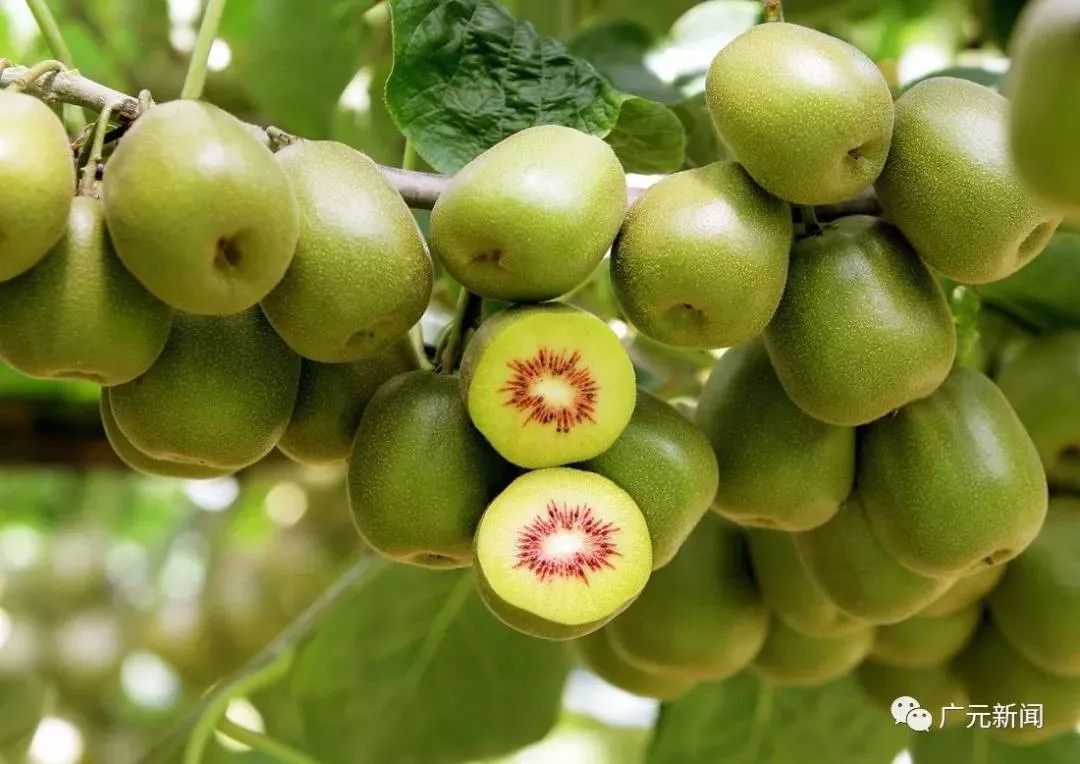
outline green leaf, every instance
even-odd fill
[[[691,168],[700,167],[729,157],[729,153],[718,134],[706,104],[704,94],[702,93],[685,100],[671,107],[683,125],[687,135],[686,158],[685,164]]]
[[[570,51],[589,62],[616,87],[626,92],[663,103],[671,103],[682,99],[681,93],[671,85],[664,82],[645,66],[645,58],[651,48],[657,43],[657,39],[649,29],[635,22],[620,20],[593,25],[582,32],[569,45]]]
[[[750,675],[740,675],[723,682],[703,685],[677,701],[664,703],[646,764],[682,764],[686,762],[709,762],[713,764],[776,764],[811,760],[839,764],[889,764],[910,738],[906,728],[897,727],[889,715],[870,706],[849,677],[818,688],[782,688],[769,685]]]
[[[966,729],[938,731],[917,735],[911,751],[914,764],[1074,764],[1080,760],[1080,734],[1064,735],[1034,746],[1012,746],[991,740],[982,734]]]
[[[507,628],[490,615],[476,593],[471,572],[436,572],[393,565],[353,596],[342,599],[314,637],[299,651],[290,681],[290,692],[299,705],[306,730],[307,748],[318,760],[328,763],[460,762],[503,755],[542,738],[556,721],[567,664],[565,650],[558,644],[529,638]]]
[[[654,66],[664,70],[666,78],[675,81],[686,96],[692,96],[703,92],[706,72],[716,54],[730,42],[761,20],[763,8],[758,0],[708,0],[689,9],[673,24],[667,38],[653,53]]]
[[[1080,327],[1080,232],[1060,229],[1052,238],[1043,253],[1015,274],[1001,281],[978,286],[976,290],[984,301],[1033,329],[1047,331],[1070,327]]]
[[[453,173],[483,151],[512,134],[536,124],[562,124],[608,139],[628,172],[662,172],[682,166],[685,136],[677,117],[660,104],[623,93],[610,85],[589,63],[572,55],[561,42],[537,35],[530,24],[518,22],[500,6],[488,0],[391,0],[394,35],[394,67],[385,87],[387,104],[393,119],[427,163],[440,172]]]
[[[16,762],[24,761],[34,735],[40,721],[45,716],[49,701],[48,687],[40,680],[35,677],[18,677],[0,681],[0,760]]]

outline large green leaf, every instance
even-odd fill
[[[1074,764],[1080,760],[1080,734],[1065,735],[1035,746],[1012,746],[990,740],[985,735],[965,729],[935,731],[925,734],[918,735],[912,748],[912,757],[914,764]]]
[[[1001,281],[977,287],[977,291],[984,301],[1034,329],[1046,331],[1069,327],[1080,327],[1080,232],[1062,229],[1053,236],[1045,251],[1032,262],[1013,275]]]
[[[476,594],[471,572],[434,572],[394,565],[356,593],[338,603],[316,635],[298,652],[289,689],[300,708],[310,752],[327,764],[338,762],[392,764],[399,762],[457,762],[499,756],[541,739],[555,722],[567,667],[566,651],[560,645],[526,637],[508,629],[491,616]]]
[[[703,685],[678,701],[664,703],[647,760],[648,764],[683,764],[687,762],[709,762],[713,764],[778,764],[790,762],[820,761],[832,764],[889,764],[910,739],[907,729],[896,726],[888,715],[871,707],[849,677],[819,688],[777,688],[749,675],[740,675],[723,682]]]
[[[572,40],[569,47],[572,53],[588,61],[616,87],[626,92],[665,103],[676,102],[682,98],[681,93],[671,85],[664,82],[646,66],[645,59],[650,50],[657,42],[656,36],[647,28],[635,22],[623,20],[617,20],[590,26]]]
[[[536,124],[564,124],[607,139],[628,171],[661,172],[678,169],[682,163],[686,137],[679,119],[663,105],[616,90],[588,62],[575,57],[559,41],[538,35],[530,24],[517,22],[505,9],[490,0],[391,0],[394,34],[394,67],[385,89],[388,108],[399,128],[413,143],[420,155],[437,171],[454,173],[479,153],[514,133]]]

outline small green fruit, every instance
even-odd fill
[[[643,515],[631,497],[608,478],[580,470],[563,467],[531,471],[514,480],[485,510],[475,537],[475,563],[480,594],[493,613],[511,627],[530,635],[550,639],[572,639],[595,631],[628,606],[641,593],[652,569],[651,544]]]
[[[882,626],[878,629],[870,657],[879,663],[908,668],[926,668],[944,665],[961,652],[973,636],[980,623],[982,608],[976,603],[951,615],[935,618],[916,616],[895,624]]]
[[[789,397],[809,415],[832,424],[852,426],[867,423],[934,391],[948,375],[955,355],[956,340],[952,317],[940,286],[894,227],[871,216],[851,216],[824,225],[820,234],[804,238],[794,246],[787,285],[777,313],[765,332],[765,343],[775,371]]]
[[[706,81],[706,97],[713,120],[722,139],[757,182],[774,195],[791,202],[806,205],[830,204],[855,196],[876,180],[888,155],[894,120],[892,95],[882,74],[868,57],[844,41],[801,26],[777,22],[754,26],[722,49],[709,68]]]
[[[946,666],[918,669],[894,667],[875,662],[871,659],[861,664],[856,673],[859,684],[872,701],[883,710],[891,713],[894,701],[905,696],[917,698],[923,707],[934,713],[936,725],[940,725],[941,709],[952,706],[961,708],[948,713],[945,720],[945,728],[965,727],[967,723],[966,710],[970,700],[964,687]]]
[[[847,634],[837,636],[815,637],[802,634],[778,620],[773,620],[767,639],[752,663],[753,672],[775,684],[798,686],[814,686],[823,684],[846,674],[856,667],[867,655],[874,640],[874,627],[866,626]]]
[[[206,317],[180,313],[175,316],[173,330],[162,354],[147,372],[128,383],[110,388],[110,401],[119,429],[136,449],[156,459],[236,470],[259,460],[272,449],[288,425],[298,388],[301,360],[278,338],[257,307],[225,317]]]
[[[738,531],[715,516],[706,515],[669,565],[654,572],[641,596],[609,624],[608,630],[613,647],[621,657],[640,669],[695,681],[724,678],[746,668],[765,640],[768,627],[768,616],[754,585],[744,539]]]
[[[473,536],[483,510],[509,479],[509,466],[501,460],[470,423],[459,394],[457,380],[451,376],[415,370],[394,377],[381,386],[369,402],[357,430],[349,465],[349,499],[355,523],[365,541],[375,550],[397,561],[434,568],[462,567],[471,564]]]
[[[764,348],[758,343],[727,350],[717,363],[699,399],[695,420],[712,445],[720,468],[715,510],[739,524],[795,531],[807,530],[829,521],[851,489],[855,466],[855,429],[835,426],[811,418],[790,401],[777,379]]]
[[[1039,452],[1049,484],[1065,490],[1080,491],[1080,396],[1077,392],[1080,388],[1080,331],[1074,330],[1031,340],[1000,373],[997,380],[999,386],[1012,405]]]
[[[1056,676],[1047,673],[1028,661],[1013,649],[999,631],[987,622],[982,627],[971,644],[953,663],[953,668],[973,702],[986,703],[1013,703],[1018,710],[1022,704],[1042,706],[1043,712],[1043,727],[1027,726],[1008,726],[987,730],[990,736],[1015,744],[1033,744],[1072,730],[1080,723],[1080,679]]]
[[[940,596],[919,612],[919,616],[930,618],[938,618],[954,614],[980,601],[994,589],[1006,571],[1007,566],[985,567],[973,573],[960,577]]]
[[[268,319],[289,346],[302,357],[325,363],[345,362],[373,356],[401,337],[419,320],[431,296],[432,266],[415,221],[405,203],[368,157],[338,142],[302,140],[278,151],[275,158],[288,177],[300,211],[300,227],[295,255],[283,279],[261,302]]]
[[[76,197],[71,203],[68,227],[64,235],[41,262],[17,278],[0,284],[0,356],[16,370],[33,377],[89,380],[104,386],[125,383],[147,371],[164,348],[171,327],[172,310],[145,291],[117,258],[108,237],[101,203],[91,197]]]
[[[957,368],[934,394],[868,426],[860,437],[858,483],[875,536],[889,553],[910,570],[929,576],[959,576],[1008,561],[1023,551],[1039,531],[1048,505],[1046,479],[1034,445],[1002,393],[987,377],[973,370]]]
[[[853,493],[833,518],[823,526],[795,536],[798,553],[811,576],[829,599],[852,617],[876,624],[896,623],[912,616],[943,593],[951,585],[952,579],[922,576],[905,568],[882,547],[873,534],[861,498]]]
[[[958,282],[978,284],[999,280],[1019,269],[1042,251],[1062,218],[1036,199],[1019,178],[1008,146],[1007,123],[1008,101],[982,85],[956,78],[936,77],[920,82],[904,93],[896,103],[896,124],[891,153],[875,188],[887,218],[897,225],[928,265]]]
[[[3,90],[0,94],[0,184],[0,282],[13,278],[36,264],[62,236],[67,225],[69,208],[75,189],[74,162],[67,134],[60,120],[44,103],[28,95]]]
[[[1039,0],[1028,5],[1018,23],[1012,43],[1012,66],[1009,76],[1009,86],[1012,105],[1010,112],[1011,144],[1018,168],[1025,180],[1044,198],[1072,214],[1080,214],[1080,145],[1077,140],[1080,130],[1080,101],[1076,94],[1076,84],[1080,77],[1080,7],[1074,0]]]
[[[372,358],[341,364],[325,364],[306,360],[302,362],[298,395],[288,427],[278,443],[278,448],[295,461],[315,465],[342,463],[348,458],[361,417],[370,399],[381,385],[395,375],[417,369],[420,361],[411,342],[406,337]]]
[[[1028,660],[1043,670],[1053,674],[1080,679],[1080,510],[1080,502],[1052,499],[1044,528],[1028,548],[1008,565],[1003,579],[988,600],[995,625],[1015,649]]]
[[[783,293],[792,235],[791,213],[788,205],[759,188],[741,166],[731,162],[721,162],[675,174],[646,189],[631,207],[611,255],[611,278],[616,298],[632,325],[652,338],[671,345],[703,348],[728,347],[755,338],[772,317]]]
[[[581,464],[581,468],[600,474],[612,480],[630,494],[644,514],[653,546],[653,565],[658,568],[668,563],[711,505],[717,489],[717,469],[715,456],[708,442],[696,427],[668,404],[644,391],[638,391],[636,405],[630,422],[612,446],[599,456]]]
[[[606,627],[576,640],[574,644],[582,660],[591,672],[610,684],[623,690],[639,696],[668,700],[674,699],[686,693],[695,685],[694,681],[644,671],[634,666],[620,657],[613,649]]]
[[[747,531],[751,559],[755,578],[764,602],[774,616],[792,628],[808,636],[823,637],[841,636],[862,630],[865,624],[843,612],[831,601],[809,573],[799,556],[795,542],[796,536],[792,533],[755,528]]]
[[[624,172],[612,149],[600,139],[561,125],[541,125],[517,132],[475,158],[455,175],[431,212],[431,246],[453,279],[480,296],[523,302],[547,300],[568,293],[588,278],[614,240],[626,210],[627,192]]]
[[[297,239],[297,207],[287,178],[267,148],[259,143],[241,122],[211,104],[183,100],[157,105],[142,115],[120,141],[105,169],[102,193],[109,230],[120,259],[150,292],[173,307],[194,314],[232,314],[254,306],[281,280],[293,256]]]

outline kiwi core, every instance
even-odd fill
[[[587,422],[594,422],[597,398],[600,388],[587,365],[583,364],[580,352],[563,350],[557,352],[542,346],[532,358],[511,360],[507,364],[512,373],[504,386],[498,391],[506,396],[504,404],[526,414],[522,427],[532,422],[544,425],[553,425],[557,433],[569,433],[574,426]]]
[[[617,524],[598,519],[589,505],[568,506],[552,500],[547,503],[545,512],[536,516],[518,535],[516,568],[527,568],[541,581],[557,578],[576,578],[588,586],[590,573],[606,568],[612,568],[611,558],[619,555],[615,541],[618,530]]]

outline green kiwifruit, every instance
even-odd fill
[[[1076,138],[1080,133],[1080,100],[1075,92],[1080,77],[1080,5],[1073,0],[1041,0],[1029,4],[1018,22],[1011,45],[1012,65],[1009,75],[1011,145],[1017,166],[1025,181],[1044,198],[1065,210],[1080,215],[1080,147]]]
[[[3,137],[0,147],[0,282],[13,278],[35,265],[62,236],[68,221],[68,212],[75,189],[74,161],[66,132],[58,117],[41,101],[28,95],[9,91],[0,91],[0,133]]]
[[[1012,647],[1001,633],[989,623],[984,623],[972,642],[951,665],[972,701],[978,703],[1012,703],[1017,710],[1024,704],[1042,706],[1042,727],[1016,725],[989,729],[988,734],[1009,743],[1032,744],[1071,730],[1080,724],[1080,678],[1069,678],[1049,674],[1028,661]]]
[[[944,665],[961,652],[973,636],[980,624],[982,609],[979,604],[973,604],[951,615],[934,618],[915,616],[895,624],[881,626],[877,631],[870,657],[879,663],[909,668],[925,668]]]
[[[278,443],[278,448],[295,461],[316,465],[342,462],[348,458],[362,414],[370,399],[381,385],[395,375],[420,368],[415,348],[407,337],[371,358],[342,364],[327,364],[306,360],[302,362],[298,395],[288,427]]]
[[[101,202],[81,195],[71,202],[68,227],[64,235],[41,262],[17,278],[0,284],[0,358],[27,376],[47,378],[83,379],[107,386],[127,382],[146,371],[162,351],[168,337],[172,319],[172,309],[149,294],[117,259],[107,234]]]
[[[792,237],[790,206],[759,188],[742,167],[732,162],[721,162],[671,175],[645,190],[630,208],[611,255],[611,278],[615,296],[630,322],[646,335],[669,345],[703,348],[726,347],[747,341],[758,335],[774,314],[784,289]]]
[[[961,283],[984,283],[999,280],[1019,269],[1042,251],[1062,218],[1037,199],[1019,179],[1008,145],[1007,124],[1008,101],[1001,95],[974,82],[948,77],[933,77],[911,87],[897,101],[893,144],[887,163],[875,187],[886,217],[897,225],[927,265]]]
[[[231,314],[255,305],[281,280],[295,251],[298,227],[297,205],[284,172],[270,153],[241,122],[215,106],[198,101],[180,100],[157,105],[139,117],[122,139],[106,165],[101,192],[110,234],[120,259],[153,295],[182,311],[198,314]]]
[[[508,625],[527,634],[548,639],[572,639],[597,630],[634,600],[642,591],[652,569],[651,543],[644,517],[632,497],[607,478],[580,470],[561,467],[531,471],[517,478],[491,502],[480,521],[475,538],[475,564],[481,596],[494,614]]]
[[[953,579],[928,577],[910,571],[893,558],[877,541],[871,529],[862,500],[856,492],[845,501],[837,514],[825,525],[795,536],[798,553],[807,570],[829,599],[845,612],[858,619],[879,624],[897,623],[913,615],[939,596],[951,585]]]
[[[1007,566],[1004,578],[988,599],[995,625],[1015,649],[1028,660],[1047,672],[1080,679],[1080,510],[1078,503],[1051,499],[1049,512],[1043,529],[1029,547]]]
[[[822,423],[805,414],[786,395],[760,342],[727,350],[714,367],[699,400],[695,420],[713,446],[719,466],[719,483],[714,509],[732,521],[745,525],[799,531],[819,526],[831,518],[851,489],[855,467],[855,429]]]
[[[865,624],[842,611],[831,601],[809,573],[799,556],[793,533],[754,528],[747,531],[750,555],[755,578],[764,602],[776,618],[792,628],[809,636],[822,637],[841,636],[862,630]]]
[[[892,712],[892,705],[898,698],[913,697],[918,699],[922,707],[930,710],[939,725],[941,710],[950,706],[954,709],[946,715],[945,727],[965,727],[967,722],[966,709],[970,701],[965,688],[947,667],[941,666],[919,669],[895,667],[875,662],[871,659],[863,662],[855,673],[860,686],[869,698],[884,711]]]
[[[537,468],[573,463],[600,455],[616,441],[632,417],[636,395],[634,367],[617,336],[605,323],[588,312],[558,304],[507,309],[484,322],[468,343],[461,364],[462,393],[474,424],[504,458],[522,467]]]
[[[806,27],[779,22],[754,26],[722,49],[709,67],[705,89],[710,114],[722,139],[757,182],[774,195],[794,203],[809,205],[834,203],[857,195],[877,178],[888,156],[894,120],[893,99],[885,78],[869,58],[850,44]]]
[[[615,482],[632,496],[645,516],[653,546],[653,565],[658,568],[668,563],[712,503],[717,487],[716,459],[708,442],[696,427],[671,406],[647,392],[638,390],[633,417],[615,443],[600,455],[581,464],[581,468],[601,474]]]
[[[910,570],[930,576],[960,576],[987,565],[998,565],[1018,555],[1038,533],[1047,508],[1047,484],[1037,451],[1005,397],[989,379],[975,370],[957,368],[934,394],[868,426],[860,436],[857,480],[875,536],[889,553]]]
[[[981,600],[994,589],[1004,574],[1007,566],[984,567],[973,573],[960,577],[940,596],[920,611],[918,615],[922,617],[935,618],[951,615]]]
[[[837,636],[816,637],[803,634],[778,620],[773,620],[764,644],[752,663],[752,671],[775,684],[801,686],[813,686],[823,684],[846,674],[859,665],[869,652],[874,640],[874,627],[867,625],[850,633]]]
[[[745,539],[739,531],[714,515],[706,515],[671,562],[654,573],[640,597],[607,626],[612,645],[621,657],[642,670],[693,680],[720,679],[734,674],[747,666],[763,644],[768,628],[768,614],[756,590],[747,556]]]
[[[692,680],[668,676],[641,670],[620,657],[613,648],[606,627],[574,641],[574,644],[582,660],[590,671],[613,686],[636,695],[666,700],[677,698],[693,688],[695,684]]]
[[[483,510],[510,478],[510,468],[471,425],[454,376],[414,370],[392,377],[373,394],[359,424],[349,462],[349,498],[354,520],[363,539],[377,551],[397,561],[434,568],[462,567],[471,564],[473,537]]]
[[[237,470],[260,459],[273,448],[288,425],[298,388],[301,361],[274,332],[258,308],[219,318],[177,313],[171,335],[162,354],[145,374],[110,390],[110,403],[119,429],[136,449],[156,459]]]
[[[268,319],[287,344],[303,357],[325,363],[344,362],[371,357],[404,335],[420,319],[431,295],[433,268],[415,221],[406,204],[369,158],[340,142],[301,140],[279,151],[274,157],[289,179],[300,213],[299,236],[294,257],[283,279],[261,302]]]
[[[540,125],[517,132],[475,158],[456,174],[438,200],[431,214],[430,240],[432,248],[453,278],[472,292],[485,297],[516,301],[540,301],[566,294],[588,278],[614,240],[626,210],[627,188],[622,168],[611,147],[600,139],[561,125]]]
[[[144,474],[195,480],[209,479],[231,474],[234,470],[199,464],[176,462],[152,457],[138,450],[121,431],[112,412],[109,389],[101,391],[100,404],[100,414],[103,427],[107,440],[120,460],[133,470]]]
[[[1050,485],[1067,490],[1080,491],[1080,369],[1080,330],[1072,330],[1031,340],[998,375],[997,383],[1013,407],[1037,448]]]
[[[867,423],[934,391],[950,372],[957,343],[952,317],[941,288],[897,230],[884,221],[868,216],[851,216],[825,224],[818,233],[799,240],[792,252],[790,273],[780,306],[763,337],[776,373],[789,397],[809,415],[832,424],[852,426]]]

